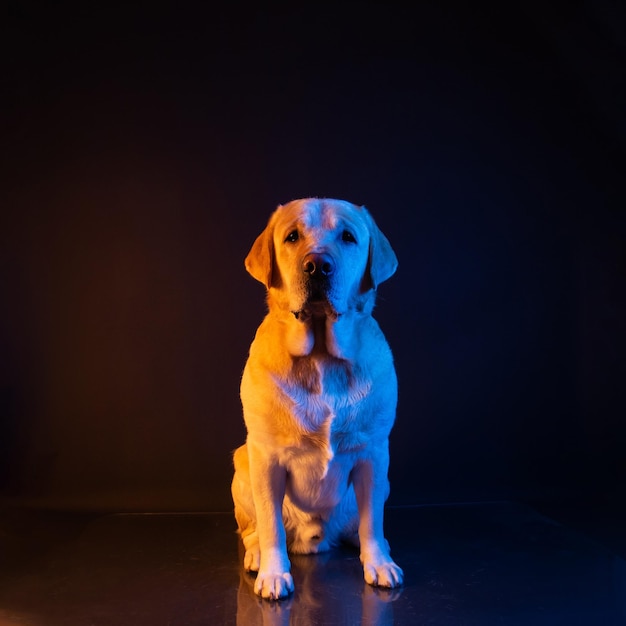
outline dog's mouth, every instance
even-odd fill
[[[329,286],[327,282],[321,283],[311,281],[307,286],[307,291],[306,304],[328,303],[329,297],[328,299]]]
[[[314,303],[308,304],[299,310],[291,312],[298,321],[305,322],[315,318],[327,318],[335,320],[341,315],[327,302],[319,303]]]
[[[302,307],[298,310],[291,312],[298,321],[307,321],[312,318],[319,318],[323,317],[327,318],[336,319],[339,315],[329,298],[327,288],[316,284],[308,286],[307,295]]]

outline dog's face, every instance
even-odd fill
[[[351,205],[337,203],[309,202],[304,204],[292,203],[281,212],[274,227],[273,240],[277,276],[289,300],[289,308],[296,317],[319,314],[330,316],[343,313],[352,305],[360,290],[360,283],[365,273],[369,248],[369,231],[357,209]]]
[[[350,310],[361,310],[368,300],[367,294],[374,291],[378,284],[393,274],[397,265],[397,260],[386,238],[377,227],[366,209],[341,200],[311,198],[293,201],[277,209],[271,217],[266,228],[256,240],[246,260],[246,267],[252,276],[264,283],[281,308],[288,310],[299,320],[320,316],[337,317]]]

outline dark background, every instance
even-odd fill
[[[121,8],[13,1],[3,27],[2,120],[2,202],[0,230],[0,493],[6,501],[47,507],[107,510],[230,510],[231,451],[245,439],[237,388],[250,341],[264,313],[264,288],[245,273],[242,260],[276,204],[307,196],[339,197],[368,206],[401,260],[397,275],[381,286],[376,315],[395,353],[400,385],[399,415],[391,439],[392,504],[504,498],[573,500],[621,504],[625,495],[626,194],[624,190],[626,17],[623,5],[603,0],[574,3],[512,2],[499,8],[443,1],[400,7],[385,3],[243,6],[129,4]]]

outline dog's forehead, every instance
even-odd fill
[[[306,199],[293,201],[281,207],[278,225],[287,228],[297,224],[306,230],[319,230],[323,231],[336,230],[337,228],[349,226],[362,231],[367,230],[367,226],[363,216],[361,208],[346,201],[340,200],[318,199]]]

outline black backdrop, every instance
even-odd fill
[[[261,8],[128,4],[120,9],[48,3],[10,3],[4,34],[0,342],[0,490],[8,501],[58,507],[123,510],[229,510],[230,452],[245,439],[237,388],[250,340],[264,312],[263,289],[243,270],[243,258],[275,205],[301,196],[339,197],[368,206],[396,250],[401,264],[395,277],[381,286],[376,315],[394,350],[400,383],[399,412],[391,443],[392,504],[484,498],[602,497],[616,502],[624,495],[626,262],[624,167],[624,10],[606,1],[577,3],[509,3],[501,9],[443,1],[402,8],[385,3],[317,4],[314,9],[287,3]]]

